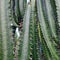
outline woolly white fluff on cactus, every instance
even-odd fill
[[[27,4],[30,3],[30,0],[27,0]]]
[[[20,36],[19,28],[17,26],[16,30],[17,40]]]

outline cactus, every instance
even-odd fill
[[[60,27],[59,29],[60,23],[60,17],[59,12],[60,14],[59,8],[60,10],[60,3],[59,5],[60,1],[58,0],[1,0],[0,3],[0,60],[60,60],[60,59],[59,55],[60,56],[58,52],[59,52],[57,48],[57,47],[59,44],[60,36],[59,31],[60,33]],[[17,29],[18,27],[18,33],[17,32],[16,28]],[[18,34],[20,35],[18,37],[17,33]],[[20,26],[21,23],[21,28]],[[14,26],[15,28],[12,27]],[[21,21],[22,19],[22,23]]]

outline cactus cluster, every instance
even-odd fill
[[[0,60],[60,60],[60,13],[59,15],[60,11],[60,1],[58,0],[1,0],[0,3],[1,7],[0,5]],[[19,36],[17,35],[16,28],[18,28],[18,31],[17,29]]]

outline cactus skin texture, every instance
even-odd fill
[[[0,3],[0,60],[60,60],[60,45],[59,47],[60,39],[60,0],[1,0]],[[17,29],[18,27],[18,30],[15,30]],[[21,29],[20,27],[21,24]],[[19,37],[18,35],[19,33]],[[17,32],[18,31],[18,34]]]

